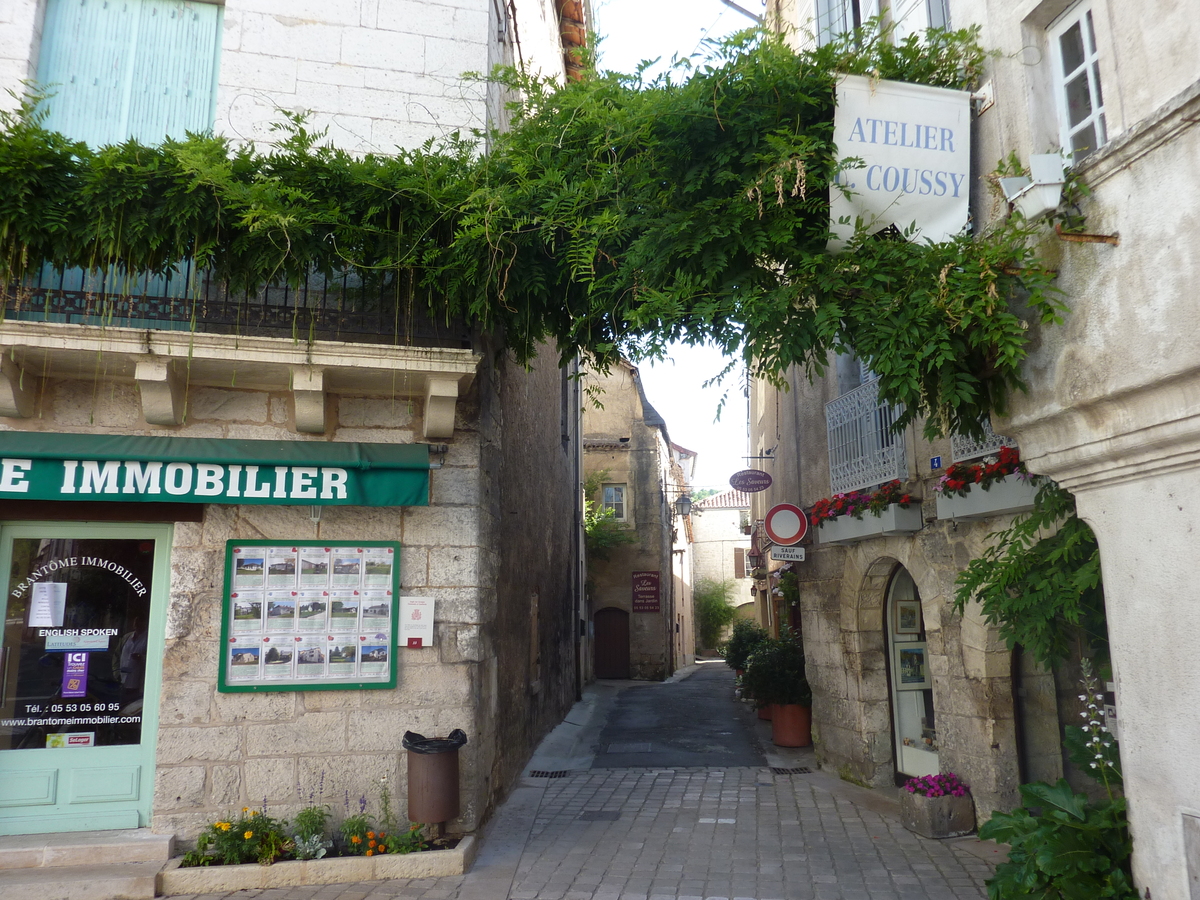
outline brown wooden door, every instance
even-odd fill
[[[618,608],[603,608],[594,613],[595,639],[595,674],[596,678],[625,679],[630,678],[629,613]]]

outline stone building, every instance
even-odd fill
[[[1200,624],[1199,586],[1188,575],[1200,521],[1200,481],[1197,477],[1200,376],[1194,284],[1198,266],[1191,233],[1200,213],[1200,186],[1194,162],[1200,155],[1200,68],[1194,52],[1200,21],[1199,4],[1118,4],[1065,0],[949,0],[945,2],[882,4],[904,32],[925,24],[980,25],[983,46],[993,49],[973,118],[972,220],[979,229],[1009,212],[984,183],[996,160],[1060,150],[1091,194],[1078,205],[1087,222],[1084,236],[1044,239],[1040,252],[1055,267],[1068,311],[1062,325],[1029,324],[1032,340],[1023,373],[1030,390],[1014,395],[1009,418],[993,425],[1016,442],[1030,470],[1051,477],[1074,493],[1079,514],[1095,531],[1100,547],[1121,752],[1134,846],[1134,874],[1139,893],[1171,900],[1194,896],[1200,875],[1200,786],[1194,776],[1200,752],[1200,721],[1194,713],[1199,681],[1188,663]],[[813,553],[805,602],[822,646],[841,639],[831,658],[814,661],[823,707],[817,710],[823,745],[852,767],[869,778],[891,765],[880,641],[882,600],[901,565],[914,579],[924,617],[942,766],[984,781],[982,812],[1011,804],[1014,781],[1053,776],[1055,760],[1048,754],[1023,760],[1014,750],[1014,714],[1030,698],[1049,722],[1055,692],[1042,675],[1022,688],[1008,679],[1026,674],[973,616],[951,617],[944,602],[954,573],[979,550],[982,534],[1005,519],[953,529],[928,495],[931,456],[947,457],[948,442],[931,448],[905,434],[907,479],[926,490],[918,532],[858,540],[849,549]],[[768,420],[778,408],[780,438],[769,429],[760,444],[791,456],[776,467],[794,472],[789,490],[809,502],[824,491],[824,440],[803,430],[804,421],[820,422],[820,403],[834,403],[844,391],[830,379],[802,390],[811,405],[800,407],[760,390],[758,414]],[[783,22],[816,37],[872,14],[875,4],[786,2],[768,4]],[[1078,701],[1059,690],[1058,714],[1070,720]]]
[[[606,374],[590,373],[585,377],[586,391],[594,401],[585,405],[583,415],[584,472],[598,483],[597,494],[589,499],[612,512],[615,521],[627,528],[635,541],[614,546],[603,558],[589,557],[587,575],[595,677],[661,680],[694,660],[692,602],[691,517],[679,515],[674,503],[688,491],[695,454],[671,443],[666,424],[646,398],[637,369],[623,360]]]
[[[693,540],[692,549],[694,578],[697,583],[706,579],[717,583],[730,582],[734,587],[729,601],[742,612],[751,613],[754,609],[753,581],[751,577],[752,566],[747,557],[750,546],[750,495],[734,489],[730,489],[697,501],[694,508],[699,512],[692,517]]]
[[[574,702],[582,676],[577,645],[582,599],[579,397],[574,382],[548,351],[527,372],[499,353],[493,339],[464,322],[402,321],[354,298],[367,292],[355,276],[237,295],[189,271],[184,293],[159,279],[115,280],[109,272],[46,272],[34,283],[8,287],[0,330],[0,567],[6,573],[4,651],[9,678],[0,715],[0,834],[147,827],[186,840],[239,806],[290,815],[321,788],[340,819],[343,799],[365,796],[373,813],[384,776],[403,815],[406,771],[402,734],[468,733],[461,755],[462,811],[450,830],[474,831],[513,782],[533,747]],[[311,125],[348,151],[381,153],[499,122],[504,99],[497,87],[459,79],[460,72],[519,62],[561,76],[576,44],[580,3],[338,0],[321,3],[13,0],[0,12],[0,86],[19,92],[24,78],[53,86],[47,125],[93,145],[211,130],[235,140],[269,141],[280,110],[309,110]]]

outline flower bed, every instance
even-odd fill
[[[847,515],[822,522],[818,527],[818,539],[821,544],[848,543],[873,537],[914,533],[923,526],[920,506],[910,508],[899,504],[894,504],[885,508],[880,514],[859,518]]]
[[[354,856],[277,862],[271,865],[247,864],[180,868],[180,858],[172,859],[157,876],[156,888],[158,895],[205,894],[242,890],[386,880],[398,878],[424,878],[463,874],[468,870],[475,857],[476,839],[467,835],[453,848],[403,854],[372,856]]]
[[[975,828],[974,805],[967,786],[952,772],[910,779],[901,793],[901,820],[905,828],[925,837],[938,839],[970,834]]]
[[[968,520],[1000,515],[1015,514],[1033,509],[1037,486],[1033,480],[1018,473],[991,482],[989,487],[960,494],[939,493],[936,499],[937,517],[944,520]]]

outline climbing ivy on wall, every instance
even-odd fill
[[[927,431],[978,433],[979,421],[1019,388],[1029,320],[1055,321],[1061,311],[1047,271],[1029,249],[1030,232],[1018,219],[986,234],[934,244],[859,236],[847,254],[826,254],[830,183],[840,164],[831,141],[835,73],[848,72],[954,88],[971,87],[985,58],[974,31],[935,31],[894,45],[869,28],[818,49],[796,53],[776,37],[748,32],[717,46],[709,64],[675,69],[654,80],[603,72],[562,86],[509,71],[498,76],[521,97],[510,132],[485,136],[461,136],[412,151],[357,157],[327,145],[299,116],[283,113],[278,144],[261,149],[202,134],[152,147],[133,142],[93,149],[45,130],[35,99],[0,120],[0,278],[16,280],[42,264],[164,272],[188,256],[239,290],[346,270],[391,287],[400,313],[422,308],[445,317],[462,317],[498,335],[525,362],[549,339],[566,358],[581,352],[594,366],[659,353],[671,340],[714,343],[774,380],[795,364],[820,374],[831,351],[851,351],[870,362],[885,399],[905,406],[900,426],[924,417]]]

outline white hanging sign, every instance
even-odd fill
[[[827,248],[840,253],[854,233],[857,219],[873,234],[893,225],[903,233],[915,223],[917,230],[909,240],[943,241],[963,231],[968,222],[970,155],[970,92],[846,75],[838,82],[833,135],[839,159],[860,158],[863,166],[841,171],[838,182],[850,190],[849,198],[836,186],[830,187],[832,237]]]
[[[418,648],[432,646],[433,642],[434,613],[435,601],[430,597],[401,596],[400,600],[401,608],[399,646],[407,648]]]

